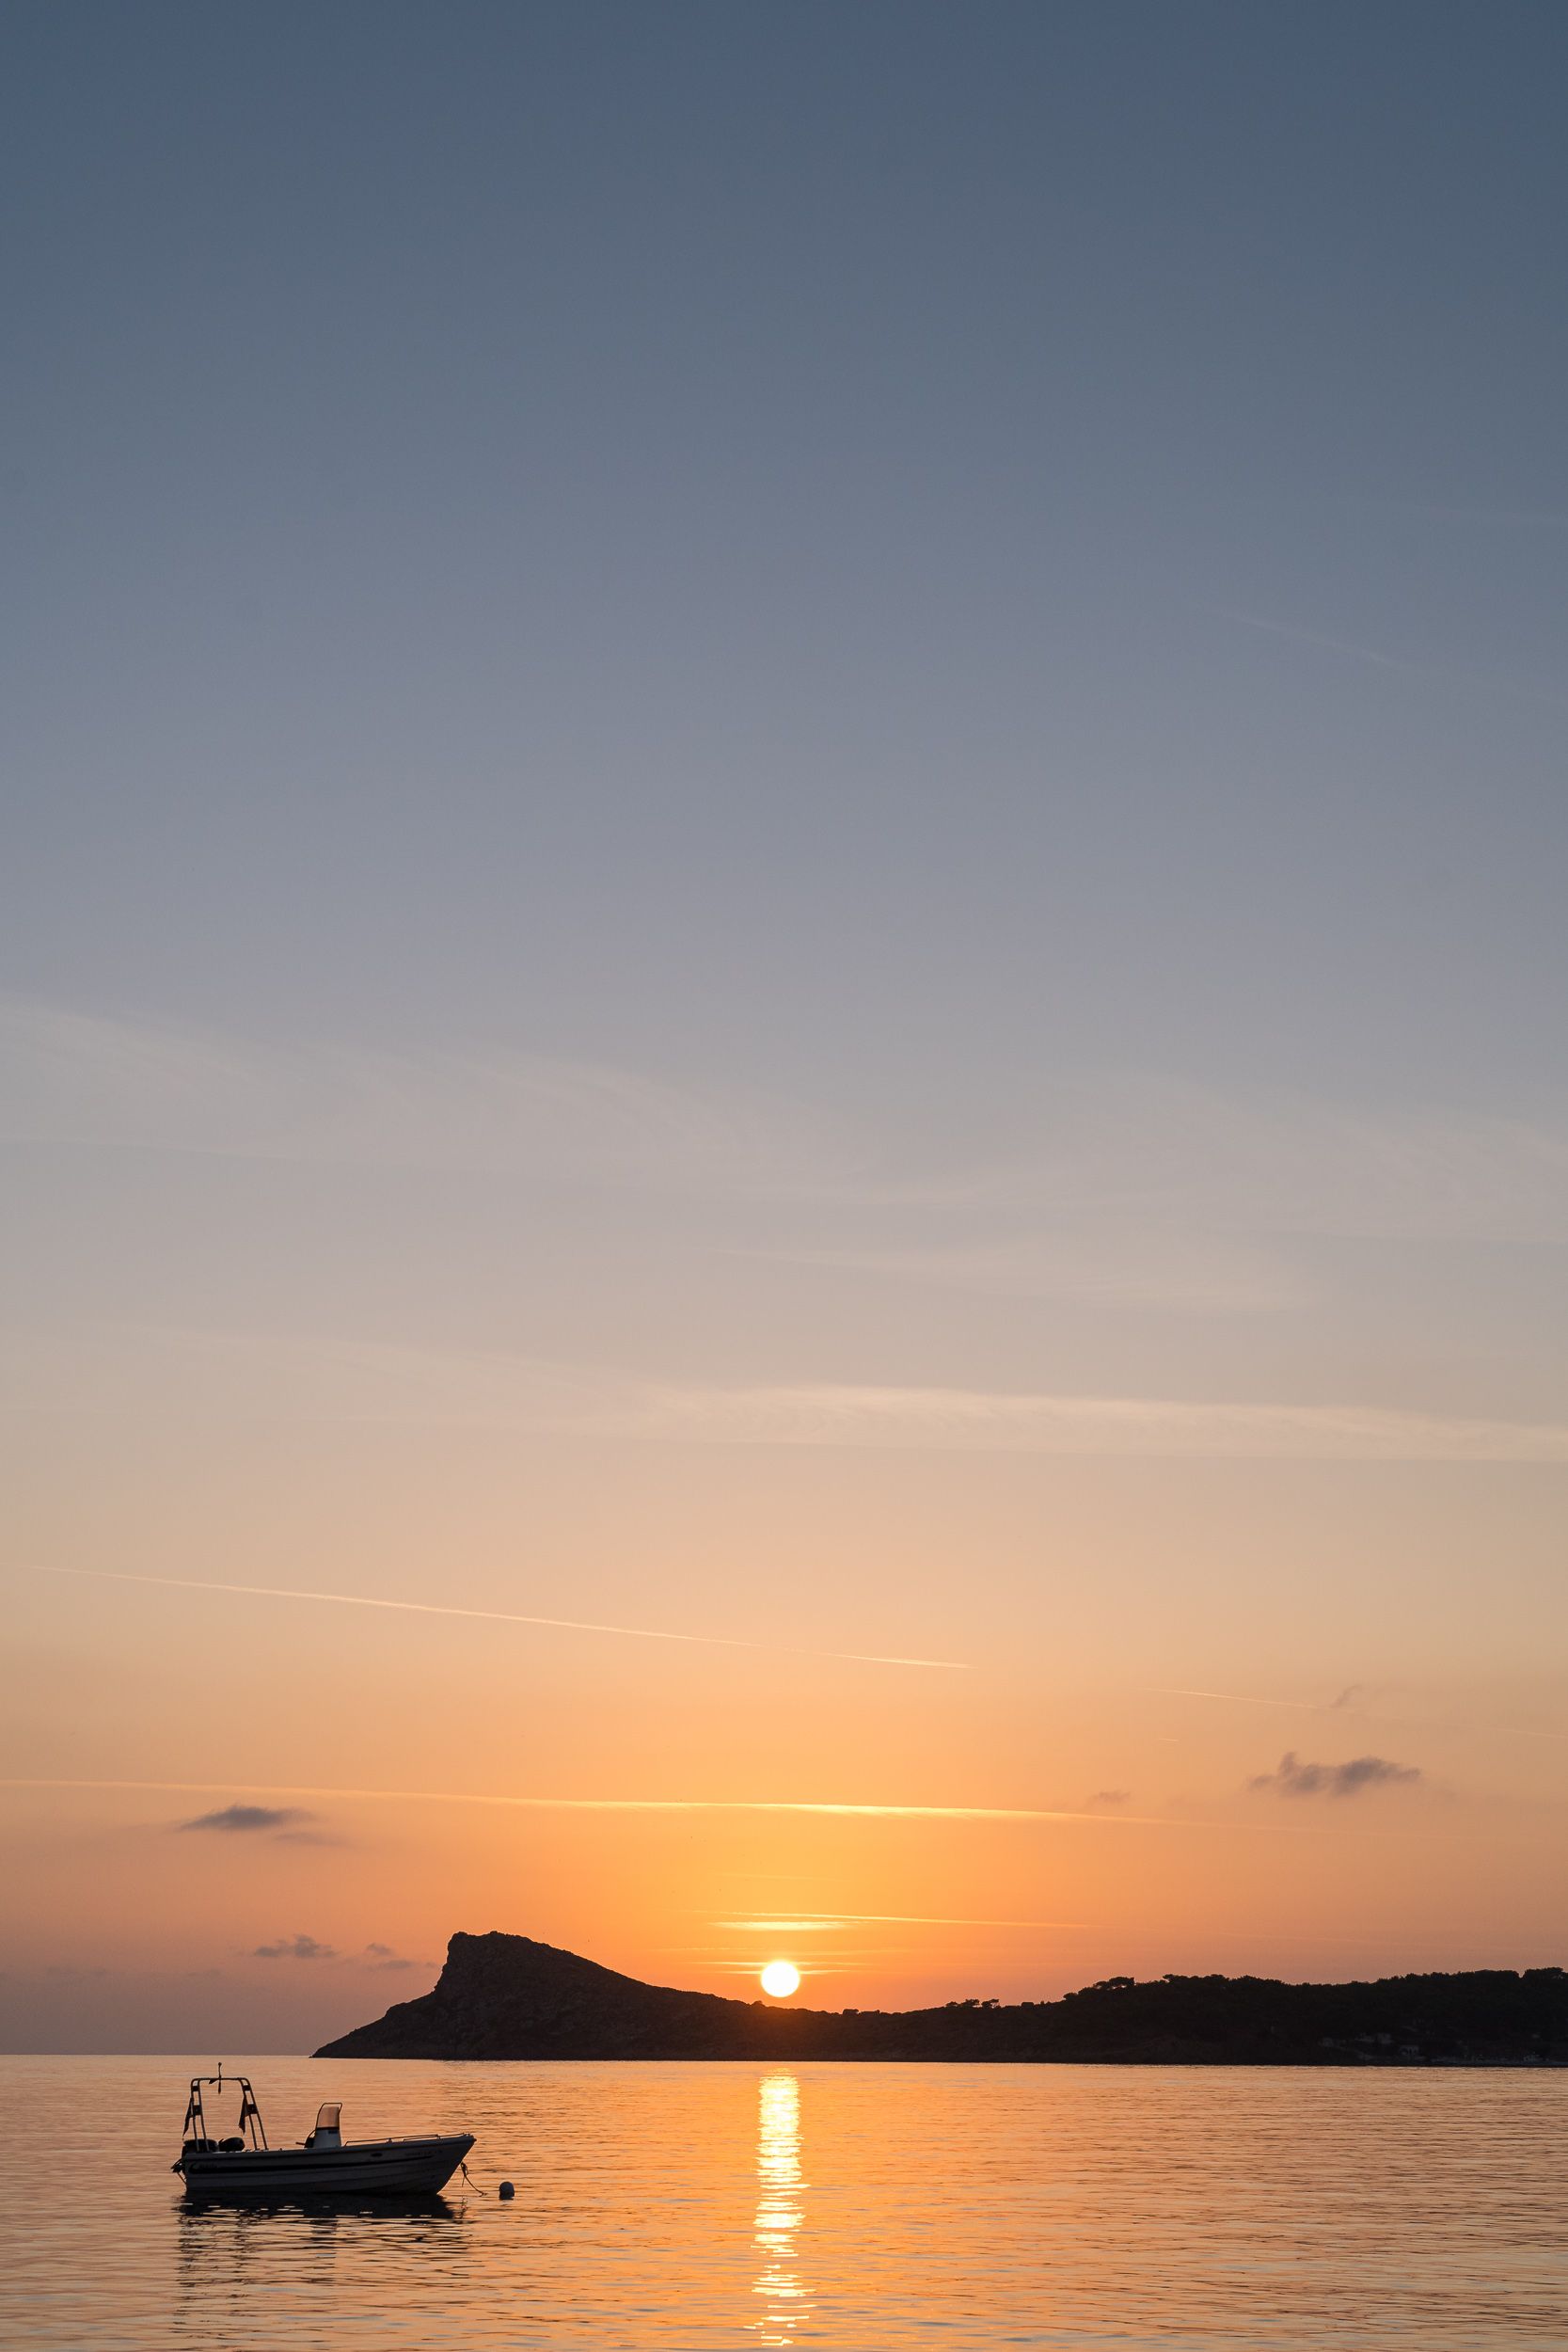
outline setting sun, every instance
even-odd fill
[[[761,1972],[760,1980],[763,1990],[771,1996],[781,1998],[789,1996],[798,1990],[800,1980],[800,1973],[794,1964],[785,1960],[776,1960],[768,1963]]]

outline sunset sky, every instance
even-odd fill
[[[8,8],[0,82],[6,332],[0,862],[0,1182],[4,1201],[0,2042],[13,2048],[304,2049],[427,1987],[453,1929],[526,1932],[655,1980],[743,1993],[782,1954],[820,2006],[1048,1995],[1117,1970],[1319,1976],[1568,1962],[1568,1085],[1564,1085],[1568,316],[1561,282],[1568,15],[1542,6],[949,5],[159,5]]]

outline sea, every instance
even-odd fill
[[[413,2348],[843,2346],[846,2352],[990,2346],[1116,2347],[1117,2352],[1507,2352],[1568,2345],[1568,2072],[1035,2066],[331,2062],[242,2057],[274,2142],[299,2139],[326,2096],[343,2100],[345,2138],[467,2128],[477,2136],[467,2182],[421,2206],[197,2207],[173,2174],[188,2076],[214,2063],[198,2058],[0,2058],[0,2343],[8,2352],[162,2352],[187,2345],[234,2352],[413,2352]]]

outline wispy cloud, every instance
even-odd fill
[[[1008,1298],[1066,1299],[1184,1315],[1223,1316],[1267,1314],[1302,1305],[1310,1293],[1276,1249],[1212,1234],[1135,1230],[1086,1231],[1076,1218],[1066,1231],[1031,1231],[1000,1240],[942,1239],[902,1247],[787,1248],[754,1253],[825,1271]]]
[[[418,1167],[530,1172],[546,1178],[751,1189],[812,1184],[829,1147],[805,1112],[771,1099],[689,1089],[615,1066],[500,1049],[418,1056],[341,1042],[270,1042],[180,1024],[114,1017],[19,997],[0,998],[0,1067],[6,1076],[3,1131],[9,1138],[319,1165]]]
[[[566,1183],[748,1200],[774,1220],[751,1252],[1009,1293],[1117,1297],[1184,1311],[1244,1311],[1294,1303],[1301,1278],[1265,1240],[1291,1233],[1568,1239],[1568,1110],[1557,1103],[1533,1120],[1418,1104],[1357,1107],[1270,1089],[1231,1095],[1181,1079],[1128,1073],[1020,1084],[1007,1132],[949,1134],[894,1149],[869,1111],[851,1121],[788,1099],[680,1084],[627,1068],[505,1049],[409,1055],[345,1041],[268,1042],[171,1023],[126,1020],[19,997],[0,997],[0,1133],[10,1139],[201,1153],[297,1164],[499,1170]],[[844,1210],[852,1225],[835,1234],[776,1228],[783,1203]],[[1393,657],[1243,614],[1245,624],[1398,667]],[[852,1216],[877,1211],[874,1235]]]
[[[1227,607],[1215,608],[1218,616],[1244,628],[1289,642],[1351,658],[1379,668],[1416,675],[1432,675],[1426,666],[1355,642]]]
[[[1320,1703],[1305,1699],[1283,1698],[1267,1695],[1224,1692],[1196,1687],[1168,1686],[1151,1686],[1150,1694],[1296,1712],[1322,1712],[1334,1711]]]
[[[1336,1765],[1301,1760],[1293,1752],[1286,1752],[1275,1772],[1256,1776],[1247,1785],[1252,1790],[1299,1798],[1324,1796],[1338,1799],[1353,1797],[1376,1788],[1416,1783],[1424,1777],[1419,1768],[1406,1766],[1374,1756],[1362,1756]]]
[[[1037,1197],[1053,1206],[1053,1222],[1101,1233],[1141,1235],[1144,1249],[1170,1235],[1180,1248],[1242,1253],[1251,1238],[1553,1240],[1568,1238],[1568,1108],[1560,1099],[1543,1104],[1529,1119],[1439,1104],[1383,1104],[1373,1108],[1267,1087],[1232,1094],[1185,1080],[1130,1074],[1055,1088],[1041,1133],[1022,1138],[1015,1156],[974,1173],[975,1200],[993,1213]]]
[[[1118,1788],[1102,1789],[1092,1794],[1086,1801],[1088,1807],[1092,1809],[1124,1806],[1131,1802],[1131,1791]]]
[[[1347,1461],[1568,1462],[1568,1424],[1495,1420],[1328,1401],[1285,1403],[818,1382],[767,1386],[652,1380],[603,1367],[567,1367],[496,1351],[457,1351],[318,1342],[216,1341],[210,1334],[164,1335],[189,1355],[195,1411],[233,1411],[263,1394],[311,1419],[502,1428],[562,1438],[604,1438],[689,1445],[991,1451],[1057,1455]],[[745,1645],[727,1636],[584,1625],[577,1629]],[[855,1653],[870,1662],[949,1666],[962,1661]],[[291,1595],[356,1604],[360,1596]]]
[[[333,1961],[340,1957],[335,1949],[309,1934],[297,1933],[270,1944],[254,1947],[251,1956],[268,1960],[287,1959],[304,1962]]]
[[[1280,1405],[1158,1398],[1036,1394],[970,1390],[821,1386],[789,1388],[657,1390],[649,1391],[635,1434],[712,1443],[931,1448],[1063,1454],[1326,1460],[1554,1462],[1568,1460],[1568,1426],[1461,1418],[1339,1404]]]
[[[211,1582],[207,1581],[102,1569],[47,1567],[43,1573],[217,1595],[377,1609],[406,1613],[496,1622],[581,1633],[823,1659],[843,1662],[969,1672],[963,1661],[804,1648],[721,1635],[638,1628],[440,1603],[279,1587]]]
[[[1218,616],[1253,630],[1398,674],[1438,680],[1507,696],[1561,707],[1565,698],[1554,689],[1458,662],[1433,662],[1395,656],[1361,643],[1229,608],[1216,608]],[[1473,513],[1468,519],[1504,520],[1502,516]]]
[[[980,1927],[1027,1931],[1085,1931],[1093,1923],[1056,1919],[1014,1919],[938,1915],[895,1915],[835,1912],[832,1913],[798,1913],[785,1917],[756,1917],[713,1921],[708,1924],[718,1931],[771,1934],[832,1932],[845,1927],[867,1924],[914,1924],[960,1927]]]
[[[872,1820],[1041,1823],[1088,1823],[1102,1828],[1140,1827],[1186,1831],[1228,1826],[1186,1817],[1104,1815],[1075,1808],[862,1801],[578,1796],[257,1783],[251,1785],[263,1793],[354,1802],[452,1804],[534,1811],[647,1815],[720,1814],[796,1815]],[[32,1776],[0,1776],[0,1788],[214,1793],[224,1784],[156,1779]]]
[[[182,1832],[212,1832],[230,1835],[257,1836],[287,1831],[315,1820],[318,1817],[307,1810],[293,1807],[268,1807],[252,1804],[235,1803],[225,1807],[206,1813],[174,1825]]]

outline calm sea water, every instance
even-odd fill
[[[515,2201],[465,2191],[426,2211],[191,2209],[171,2172],[191,2059],[0,2058],[0,2342],[11,2352],[40,2347],[388,2352],[389,2347],[841,2347],[1088,2346],[1212,2352],[1218,2347],[1402,2347],[1403,2352],[1469,2352],[1568,2345],[1568,2074],[1044,2067],[322,2064],[268,2058],[249,2063],[273,2140],[301,2137],[323,2096],[341,2096],[349,2137],[464,2126],[479,2135],[469,2169],[486,2189],[511,2177]]]

